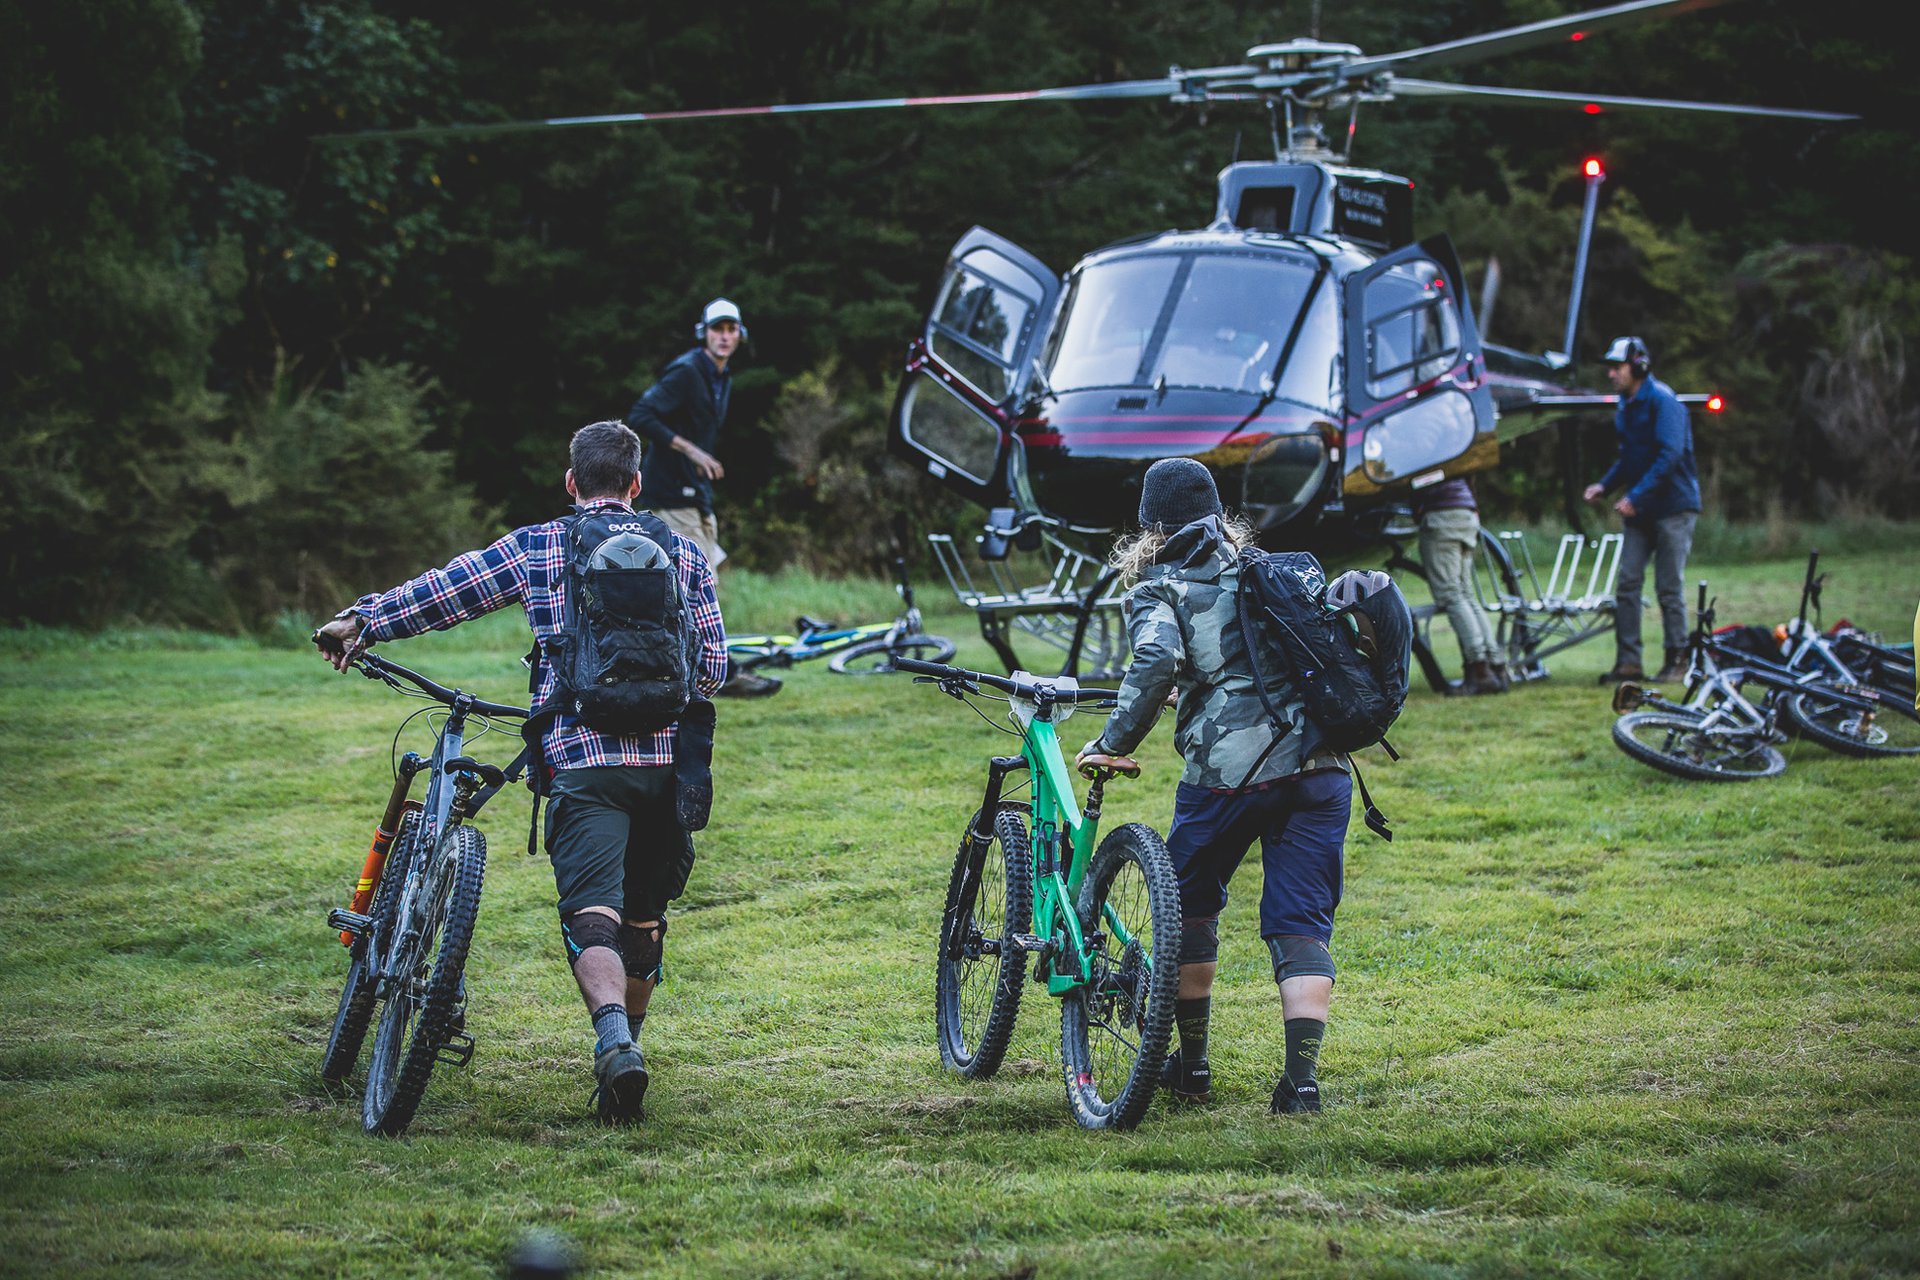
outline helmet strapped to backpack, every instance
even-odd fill
[[[1397,758],[1384,736],[1403,708],[1408,692],[1413,624],[1411,609],[1393,579],[1381,571],[1350,571],[1328,584],[1318,559],[1303,551],[1244,556],[1237,603],[1242,634],[1254,669],[1255,685],[1271,719],[1285,720],[1269,692],[1269,682],[1288,682],[1303,701],[1313,749],[1347,753],[1378,743]],[[1390,840],[1386,819],[1373,804],[1355,768],[1369,827]],[[1262,654],[1279,658],[1281,670],[1262,670]],[[1264,761],[1264,754],[1240,785],[1245,786]]]

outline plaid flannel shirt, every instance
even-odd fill
[[[566,554],[565,526],[558,520],[516,529],[483,550],[468,552],[387,592],[362,596],[352,608],[368,621],[364,636],[370,641],[388,641],[450,628],[513,603],[521,603],[538,644],[532,683],[536,708],[552,696],[559,678],[547,656],[545,640],[558,633]],[[660,766],[673,763],[674,726],[652,734],[619,736],[594,731],[563,713],[554,718],[542,739],[547,766],[557,769],[613,765]],[[726,676],[727,660],[724,628],[712,571],[695,544],[675,532],[672,546],[683,599],[701,645],[694,668],[696,689],[711,698]],[[616,499],[593,499],[579,505],[581,513],[609,507],[632,510]]]

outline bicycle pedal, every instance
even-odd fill
[[[1031,934],[1012,934],[1005,940],[1013,949],[1030,954],[1045,955],[1052,947],[1051,941]]]
[[[447,1042],[442,1044],[436,1051],[435,1062],[454,1066],[465,1067],[471,1062],[475,1049],[475,1040],[464,1032],[457,1031],[450,1034]]]
[[[347,932],[357,937],[365,935],[372,928],[373,920],[371,916],[342,907],[335,907],[328,912],[327,919],[328,926],[331,930]]]

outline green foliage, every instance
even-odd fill
[[[340,391],[282,392],[251,408],[226,436],[203,446],[194,473],[210,515],[191,548],[217,590],[201,600],[179,600],[171,615],[194,624],[236,628],[271,619],[273,634],[300,627],[284,619],[285,611],[323,618],[364,592],[383,588],[481,543],[494,517],[479,510],[469,490],[452,477],[452,456],[426,446],[431,424],[424,406],[433,393],[432,383],[406,368],[362,365],[351,371]]]

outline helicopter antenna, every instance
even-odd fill
[[[1271,96],[1267,100],[1270,122],[1270,130],[1276,159],[1283,160],[1289,158],[1288,149],[1283,149],[1280,139],[1278,116],[1280,107],[1285,106],[1287,137],[1291,143],[1293,125],[1292,116],[1292,104],[1290,98],[1278,103]]]
[[[1345,146],[1340,159],[1345,162],[1352,156],[1354,140],[1357,129],[1357,118],[1360,99],[1356,97],[1351,104]]]

